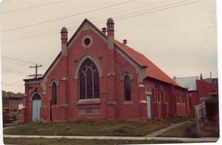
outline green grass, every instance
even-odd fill
[[[189,122],[187,123],[182,125],[178,127],[174,128],[159,135],[157,136],[161,137],[159,136],[164,137],[195,137],[193,133],[193,131],[195,128],[195,123],[191,122]]]
[[[185,118],[179,117],[180,118],[176,118],[164,120],[157,120],[159,121],[151,120],[146,121],[128,122],[113,122],[109,121],[103,122],[72,122],[50,123],[33,123],[27,124],[23,126],[19,126],[14,128],[8,129],[4,129],[4,134],[19,135],[68,135],[99,136],[103,136],[101,135],[110,136],[144,136],[155,131],[166,127],[170,125],[170,123],[175,122],[173,123],[184,121],[188,119],[189,118]]]
[[[126,144],[145,144],[164,143],[183,143],[180,141],[165,141],[159,140],[161,141],[155,140],[141,140],[137,141],[131,140],[87,140],[69,139],[28,139],[20,138],[18,139],[4,138],[4,143],[7,144],[14,144],[31,145],[109,145]]]

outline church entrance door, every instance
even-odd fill
[[[41,101],[41,97],[37,94],[36,93],[33,97],[32,102],[32,121],[39,121],[40,119],[40,115]]]

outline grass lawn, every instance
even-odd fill
[[[219,123],[216,121],[207,121],[209,122],[202,127],[203,128],[197,129],[195,123],[196,122],[189,122],[185,124],[170,130],[163,133],[157,136],[162,137],[219,137]]]
[[[192,133],[192,129],[195,128],[195,123],[191,122],[189,122],[185,124],[180,126],[167,131],[157,136],[162,137],[193,137]]]
[[[7,144],[14,144],[31,145],[109,145],[126,144],[145,144],[164,143],[183,143],[179,141],[167,141],[149,140],[141,140],[137,141],[129,140],[85,140],[67,139],[28,139],[20,138],[18,139],[4,138],[4,143]]]
[[[161,120],[157,121],[153,120],[144,121],[130,122],[113,122],[109,121],[103,122],[72,122],[50,123],[32,123],[17,127],[8,129],[4,129],[4,134],[19,135],[75,135],[96,136],[144,136],[152,132],[168,126],[172,123],[175,123],[185,121],[191,119],[189,118],[177,117],[177,118]]]

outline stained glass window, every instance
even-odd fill
[[[99,98],[99,74],[98,70],[96,66],[90,59],[86,59],[82,64],[80,67],[79,72],[79,77],[80,95],[80,99],[88,99]]]

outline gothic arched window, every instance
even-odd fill
[[[130,101],[131,99],[131,81],[129,75],[125,75],[124,78],[124,95],[125,101]]]
[[[80,95],[80,99],[88,99],[99,98],[99,73],[97,68],[95,64],[90,59],[86,59],[81,65],[79,71],[79,79]]]
[[[57,87],[56,82],[53,82],[52,85],[52,104],[57,104]]]

